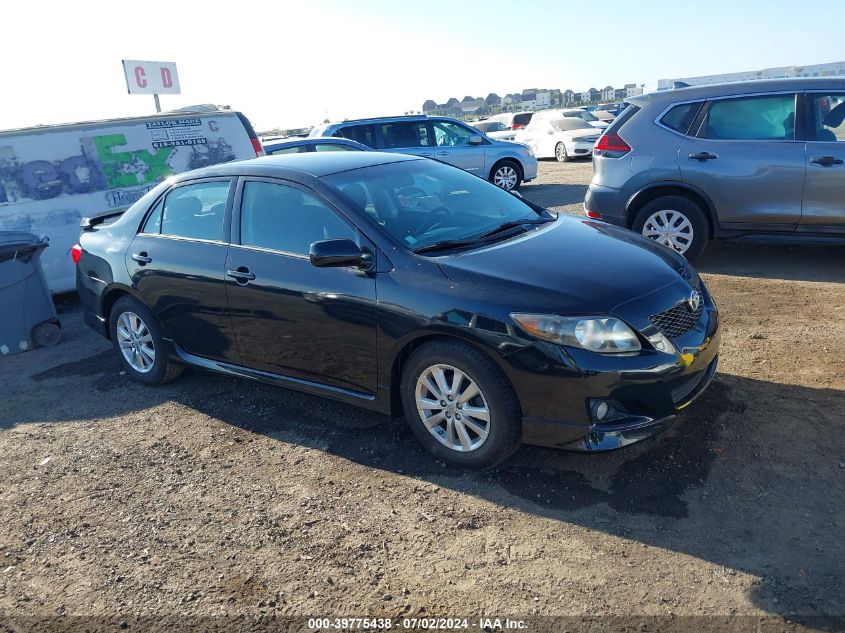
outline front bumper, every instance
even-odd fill
[[[568,154],[572,157],[584,157],[591,156],[593,151],[594,142],[571,142],[566,145]]]
[[[538,171],[538,162],[536,156],[526,156],[521,159],[523,171],[523,181],[526,182],[533,180],[537,177]]]
[[[604,451],[617,449],[660,433],[671,425],[676,414],[700,396],[711,382],[717,368],[719,342],[718,313],[708,296],[707,305],[695,330],[674,341],[681,351],[675,355],[645,350],[631,355],[602,355],[540,342],[509,356],[509,373],[523,409],[523,443],[582,451]],[[600,421],[596,419],[591,403],[606,401],[614,413]]]

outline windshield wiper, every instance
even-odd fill
[[[418,253],[422,253],[477,244],[481,241],[499,234],[511,229],[524,225],[543,224],[554,220],[555,218],[534,219],[526,218],[525,219],[506,222],[479,235],[463,239],[452,239],[439,241],[414,249],[413,252]]]

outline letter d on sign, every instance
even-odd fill
[[[164,88],[171,88],[173,85],[170,71],[167,67],[163,67],[159,70],[161,70],[161,74],[162,84]]]
[[[145,77],[145,72],[142,66],[136,66],[134,70],[135,77],[137,85],[141,88],[145,88],[148,82]]]

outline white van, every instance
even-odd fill
[[[50,242],[41,259],[49,289],[54,293],[75,290],[75,270],[70,254],[71,247],[78,241],[81,218],[123,211],[167,176],[208,165],[263,156],[264,151],[249,122],[242,113],[230,110],[205,108],[201,110],[170,112],[151,116],[0,131],[0,231],[26,231],[49,236]]]

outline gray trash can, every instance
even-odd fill
[[[59,343],[61,331],[55,308],[40,263],[40,255],[49,244],[48,238],[25,232],[0,231],[0,355],[20,353],[36,346],[51,346]]]

